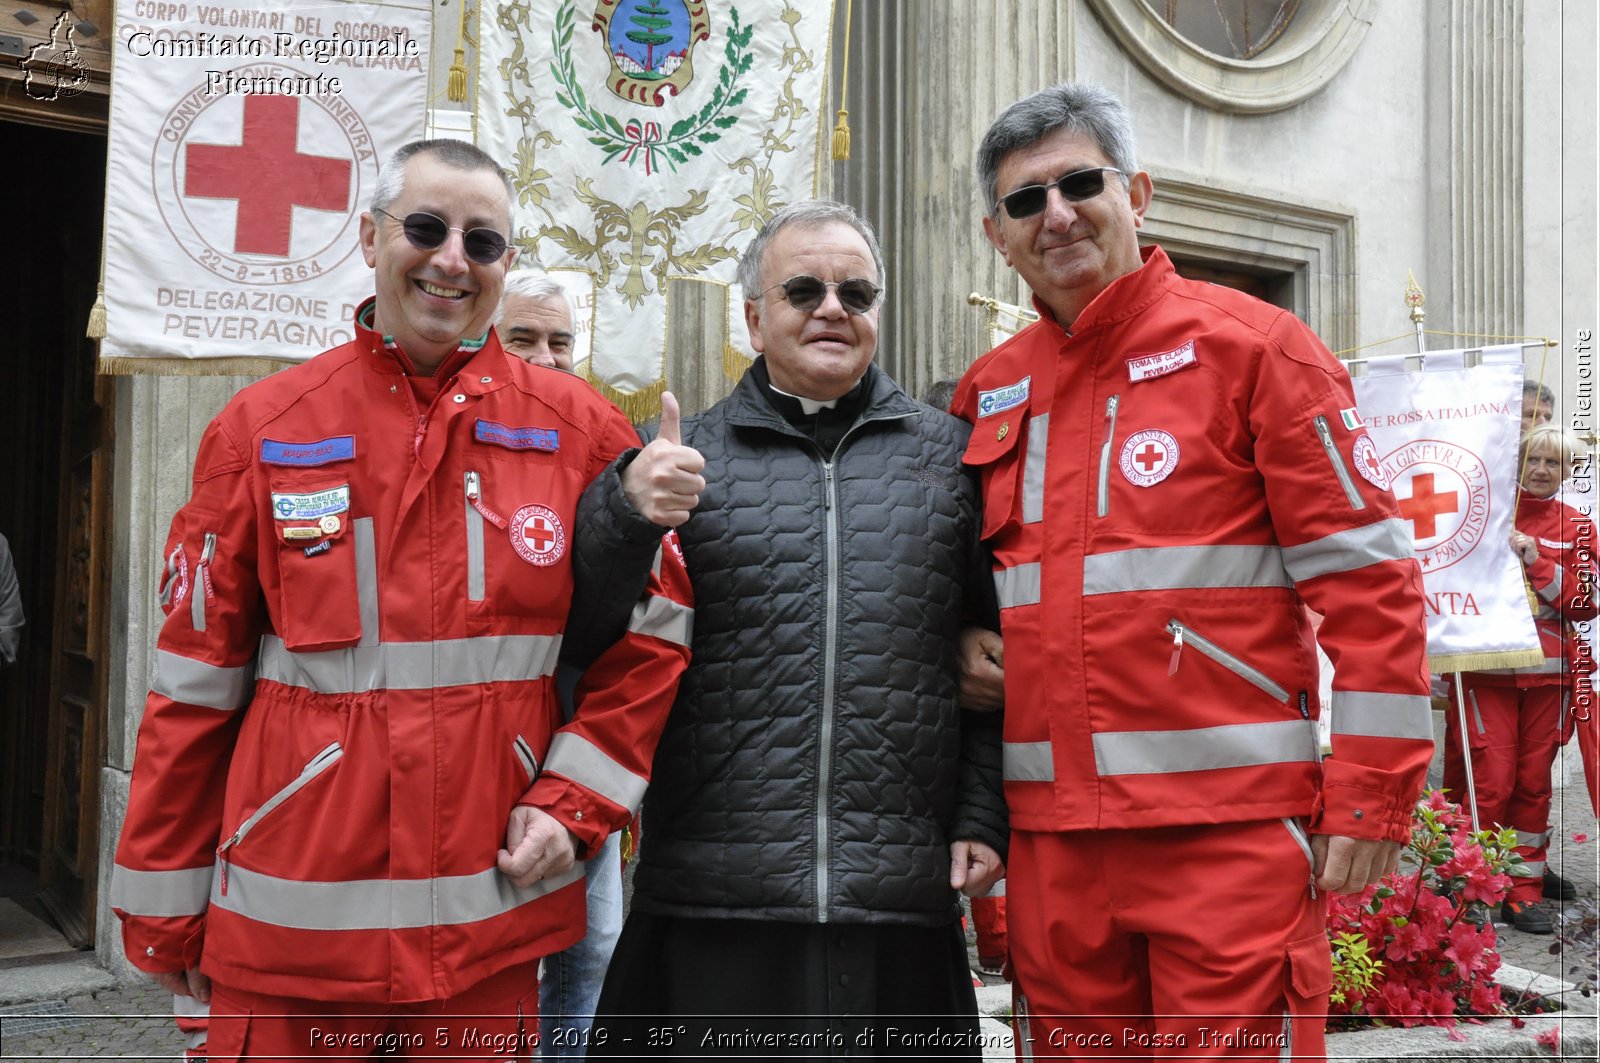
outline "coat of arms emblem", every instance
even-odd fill
[[[602,35],[612,64],[607,86],[616,96],[630,103],[661,107],[668,93],[678,95],[693,78],[693,49],[710,34],[705,0],[598,0],[591,28]]]

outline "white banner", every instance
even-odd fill
[[[1366,375],[1354,379],[1359,414],[1376,446],[1364,449],[1378,461],[1378,469],[1355,471],[1389,481],[1412,534],[1424,581],[1430,667],[1439,673],[1537,663],[1542,657],[1520,564],[1508,544],[1515,500],[1522,377],[1521,348],[1485,350],[1482,364],[1467,369],[1464,350],[1426,354],[1422,371],[1406,371],[1404,357],[1370,359]]]
[[[548,270],[577,269],[593,275],[594,319],[589,373],[614,400],[656,396],[663,378],[669,281],[683,279],[732,285],[739,256],[762,224],[782,205],[817,194],[832,2],[792,5],[785,0],[521,0],[486,4],[480,25],[477,143],[512,170],[519,212],[516,242]],[[749,351],[740,297],[729,292],[725,345]]]
[[[211,0],[207,4],[118,4],[107,182],[105,288],[107,331],[102,347],[103,370],[118,372],[153,370],[152,359],[187,359],[178,372],[226,371],[225,363],[192,360],[251,358],[302,360],[352,337],[351,311],[374,287],[358,247],[359,216],[371,197],[382,157],[423,132],[431,41],[430,9],[425,0],[368,4],[330,0],[267,5],[261,0]]]

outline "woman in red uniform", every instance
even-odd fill
[[[1571,883],[1546,869],[1553,760],[1563,740],[1574,684],[1592,675],[1587,653],[1568,622],[1596,617],[1592,588],[1595,577],[1595,529],[1589,519],[1554,497],[1582,451],[1580,442],[1555,424],[1540,424],[1525,435],[1519,456],[1522,489],[1510,545],[1523,562],[1527,582],[1539,600],[1535,620],[1545,658],[1540,664],[1521,668],[1463,674],[1470,750],[1480,824],[1514,828],[1523,864],[1514,872],[1513,885],[1501,910],[1501,920],[1524,932],[1546,934],[1554,931],[1550,915],[1540,905],[1541,898],[1568,900],[1576,895]],[[1467,800],[1466,773],[1461,751],[1460,714],[1448,712],[1444,785],[1457,800]]]

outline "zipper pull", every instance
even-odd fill
[[[418,418],[416,433],[414,440],[414,451],[416,456],[420,458],[420,454],[422,447],[427,425],[427,418],[426,414],[420,414]]]
[[[1113,419],[1118,407],[1120,398],[1120,394],[1109,396],[1106,405],[1106,416],[1107,420]]]
[[[465,489],[468,502],[483,517],[500,530],[505,530],[509,527],[507,520],[488,508],[481,498],[481,475],[473,470],[466,473]]]
[[[832,471],[832,465],[824,461],[825,485],[824,500],[825,510],[832,509],[833,478]]]
[[[1174,621],[1168,625],[1168,629],[1173,633],[1173,648],[1167,674],[1170,676],[1175,675],[1179,665],[1181,653],[1184,645],[1184,629],[1182,625]]]
[[[201,558],[197,566],[197,572],[203,584],[205,597],[208,601],[214,599],[214,593],[209,568],[215,553],[217,537],[215,533],[206,532]]]
[[[216,849],[216,854],[221,861],[220,894],[226,897],[228,890],[228,875],[230,862],[228,854],[228,850],[240,840],[240,836],[237,832]]]

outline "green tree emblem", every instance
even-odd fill
[[[653,56],[654,46],[670,42],[671,35],[661,31],[670,26],[670,20],[665,17],[667,9],[658,3],[640,4],[628,20],[641,28],[627,31],[625,35],[629,40],[647,47],[647,57],[644,73],[636,76],[657,79],[665,76],[657,72]]]

